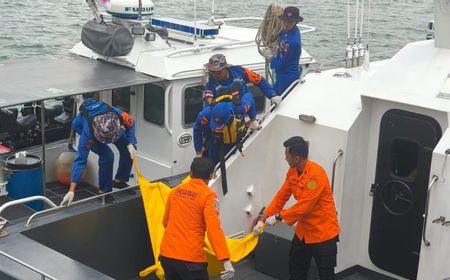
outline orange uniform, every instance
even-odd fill
[[[265,215],[271,216],[278,212],[288,225],[292,225],[297,222],[295,232],[300,241],[304,238],[306,244],[323,242],[335,237],[339,234],[339,226],[333,197],[327,176],[323,168],[314,162],[308,160],[301,175],[298,175],[295,167],[288,170],[286,178],[282,186],[265,211]],[[289,208],[282,210],[285,204],[292,194],[297,201],[294,205]]]
[[[207,261],[204,249],[205,243],[205,232],[207,232],[209,240],[212,246],[218,260],[224,260],[230,257],[223,231],[220,224],[218,206],[218,200],[215,192],[208,187],[202,179],[191,179],[189,182],[179,185],[172,190],[167,201],[163,224],[166,228],[161,245],[161,256],[175,259],[185,261],[202,263]]]

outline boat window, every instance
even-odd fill
[[[392,152],[392,172],[397,176],[410,179],[411,180],[415,180],[417,176],[418,169],[418,159],[419,147],[418,143],[412,141],[407,139],[396,139],[393,141]]]
[[[260,113],[264,111],[265,107],[265,97],[261,90],[257,87],[253,85],[247,85],[247,88],[249,92],[251,92],[254,98],[256,107],[257,113]]]
[[[204,89],[203,85],[194,86],[186,87],[184,91],[184,110],[183,123],[185,127],[191,127],[195,121],[198,114],[203,108],[203,89]]]
[[[161,86],[154,84],[146,84],[144,88],[144,119],[152,123],[162,126],[164,125],[164,119],[165,101],[164,97],[165,93],[165,89]]]
[[[113,89],[112,92],[112,105],[119,108],[120,109],[127,112],[130,112],[130,101],[131,91],[130,87],[124,87],[126,88]]]

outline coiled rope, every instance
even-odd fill
[[[273,56],[276,52],[278,44],[279,35],[283,29],[283,22],[277,17],[283,14],[283,9],[282,7],[271,4],[267,9],[264,17],[258,30],[255,40],[259,53],[264,57],[269,58]]]

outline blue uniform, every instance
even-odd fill
[[[87,163],[87,159],[90,151],[91,150],[99,156],[98,165],[99,163],[99,188],[104,192],[108,192],[112,191],[113,172],[114,154],[107,144],[102,143],[96,140],[92,134],[91,125],[85,113],[79,112],[72,122],[73,129],[80,135],[77,155],[72,167],[71,181],[78,184],[81,178],[84,169]],[[119,165],[115,179],[126,183],[129,179],[132,163],[127,147],[128,144],[136,145],[137,141],[135,135],[135,123],[131,117],[125,112],[115,107],[89,97],[85,102],[85,109],[90,108],[95,103],[95,108],[96,112],[92,112],[92,110],[88,113],[91,117],[111,110],[118,114],[124,129],[121,129],[120,135],[116,142],[113,143],[117,148],[120,154]]]
[[[194,148],[197,153],[201,151],[206,145],[206,153],[202,156],[206,156],[212,160],[215,164],[219,162],[219,145],[223,145],[224,149],[224,156],[236,145],[236,142],[230,143],[218,143],[217,139],[213,133],[210,125],[213,111],[212,107],[208,106],[199,113],[193,127]],[[239,117],[238,115],[242,116],[243,112],[239,107],[232,105],[235,113],[235,118]],[[232,118],[229,122],[225,124],[228,128],[225,127],[223,130],[227,131],[232,134],[231,123],[236,120]],[[237,133],[235,130],[233,133]],[[233,135],[236,137],[238,135]]]
[[[301,73],[301,69],[299,69],[299,64],[301,53],[302,48],[301,43],[301,35],[299,30],[296,26],[288,31],[284,31],[280,34],[280,38],[278,47],[276,55],[272,59],[271,64],[271,68],[275,70],[276,76],[276,80],[274,86],[276,92],[281,95],[295,80],[299,79]]]
[[[243,103],[245,98],[247,103],[251,105],[248,109],[247,113],[250,119],[252,120],[256,119],[256,109],[253,96],[247,91],[246,83],[251,83],[258,87],[263,93],[269,99],[277,94],[267,81],[259,75],[244,67],[238,66],[232,66],[228,68],[229,76],[227,80],[216,80],[212,77],[210,77],[205,87],[204,95],[205,101],[212,100],[224,95],[238,95],[240,99]]]

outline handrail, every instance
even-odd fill
[[[219,48],[235,46],[242,45],[254,45],[255,43],[253,39],[251,40],[242,41],[227,43],[219,44],[203,46],[199,46],[188,48],[177,50],[170,53],[166,55],[166,57],[170,57],[174,55],[189,52],[199,52],[202,50],[215,49]]]
[[[238,17],[234,18],[226,18],[220,19],[222,18],[214,19],[215,22],[223,22],[240,21],[253,20],[257,20],[261,21],[265,18],[257,17]],[[300,31],[302,32],[300,33],[304,34],[306,33],[315,31],[316,29],[315,27],[303,24],[298,24],[296,25],[305,29]],[[199,23],[208,23],[208,20],[203,20],[201,21],[196,21]]]
[[[56,280],[58,279],[46,273],[16,258],[2,251],[0,251],[0,255],[2,255],[7,258],[37,273],[41,275],[41,280],[49,279],[52,280]]]
[[[166,55],[166,57],[171,57],[177,54],[180,54],[188,52],[199,52],[203,50],[215,49],[227,47],[233,47],[242,45],[243,46],[249,46],[254,45],[256,44],[254,40],[254,39],[250,40],[240,41],[234,42],[208,45],[204,46],[198,46],[176,50]],[[315,31],[316,29],[317,28],[311,26],[305,25],[298,25],[307,29],[303,30],[302,29],[302,34]],[[251,17],[247,18],[235,18],[238,19],[255,19]],[[229,19],[223,21],[231,21],[235,19],[233,18]],[[260,18],[255,18],[258,19]]]
[[[266,112],[257,120],[260,125],[265,119],[277,106],[273,103]],[[292,82],[292,84],[285,90],[281,96],[283,100],[292,89],[294,87],[301,81],[301,78]],[[225,157],[225,161],[229,159],[236,151],[237,150],[237,146],[235,145],[227,154]],[[245,142],[249,137],[249,136],[253,134],[253,131],[251,131],[248,133],[242,138],[241,143]],[[215,175],[217,171],[220,167],[220,163],[219,163],[215,166],[213,174]]]
[[[2,231],[3,227],[7,224],[8,220],[2,217],[0,217],[1,221],[0,222],[0,234]]]
[[[172,77],[175,77],[181,74],[186,74],[198,72],[202,73],[203,72],[205,68],[204,67],[200,68],[187,70],[183,70],[172,74]],[[262,62],[260,63],[255,63],[241,64],[239,65],[245,67],[249,68],[253,68],[251,70],[255,71],[260,70],[265,68],[263,67],[256,67],[263,64]]]
[[[243,20],[241,21],[250,20],[261,20],[262,22],[263,18],[261,17],[237,17],[233,18],[223,18],[213,19],[216,21],[226,22],[229,21],[238,21]],[[200,23],[208,23],[208,20],[200,20],[202,21],[197,21]]]
[[[37,200],[42,200],[48,204],[53,208],[55,208],[58,206],[51,201],[51,200],[46,197],[42,196],[30,196],[32,197],[28,197],[10,201],[4,204],[0,207],[0,214],[7,208],[11,206],[17,205]]]
[[[170,127],[169,116],[170,118],[169,109],[170,104],[169,99],[169,97],[172,91],[173,85],[172,87],[172,83],[170,83],[166,89],[164,94],[165,94],[164,101],[165,99],[164,117],[164,125],[170,136],[171,134],[172,136],[173,132]],[[167,109],[166,107],[167,105]]]
[[[334,192],[334,188],[335,176],[336,164],[338,160],[344,153],[342,149],[339,149],[337,155],[336,154],[334,161],[333,159],[332,175],[331,188],[333,194]]]
[[[46,209],[35,213],[29,217],[25,226],[29,227],[31,223],[31,220],[37,216],[38,215],[43,214],[48,212],[52,212],[56,210],[63,210],[67,208],[68,207],[72,207],[72,206],[87,202],[88,201],[97,199],[105,196],[108,195],[123,192],[134,188],[137,186],[130,186],[125,188],[110,192],[100,194],[73,202],[68,206],[58,206],[54,208]]]
[[[438,181],[439,177],[435,175],[433,175],[429,185],[428,184],[427,200],[426,198],[425,212],[423,216],[424,218],[422,234],[422,238],[425,246],[430,246],[431,244],[429,240],[427,240],[426,235],[426,229],[428,214],[429,202],[431,191],[433,187],[434,183]]]
[[[293,88],[294,87],[301,82],[301,78],[292,82],[290,86],[285,90],[281,96],[283,100]],[[273,103],[270,108],[258,119],[258,122],[261,124],[265,119],[276,107],[275,103],[274,105]]]

